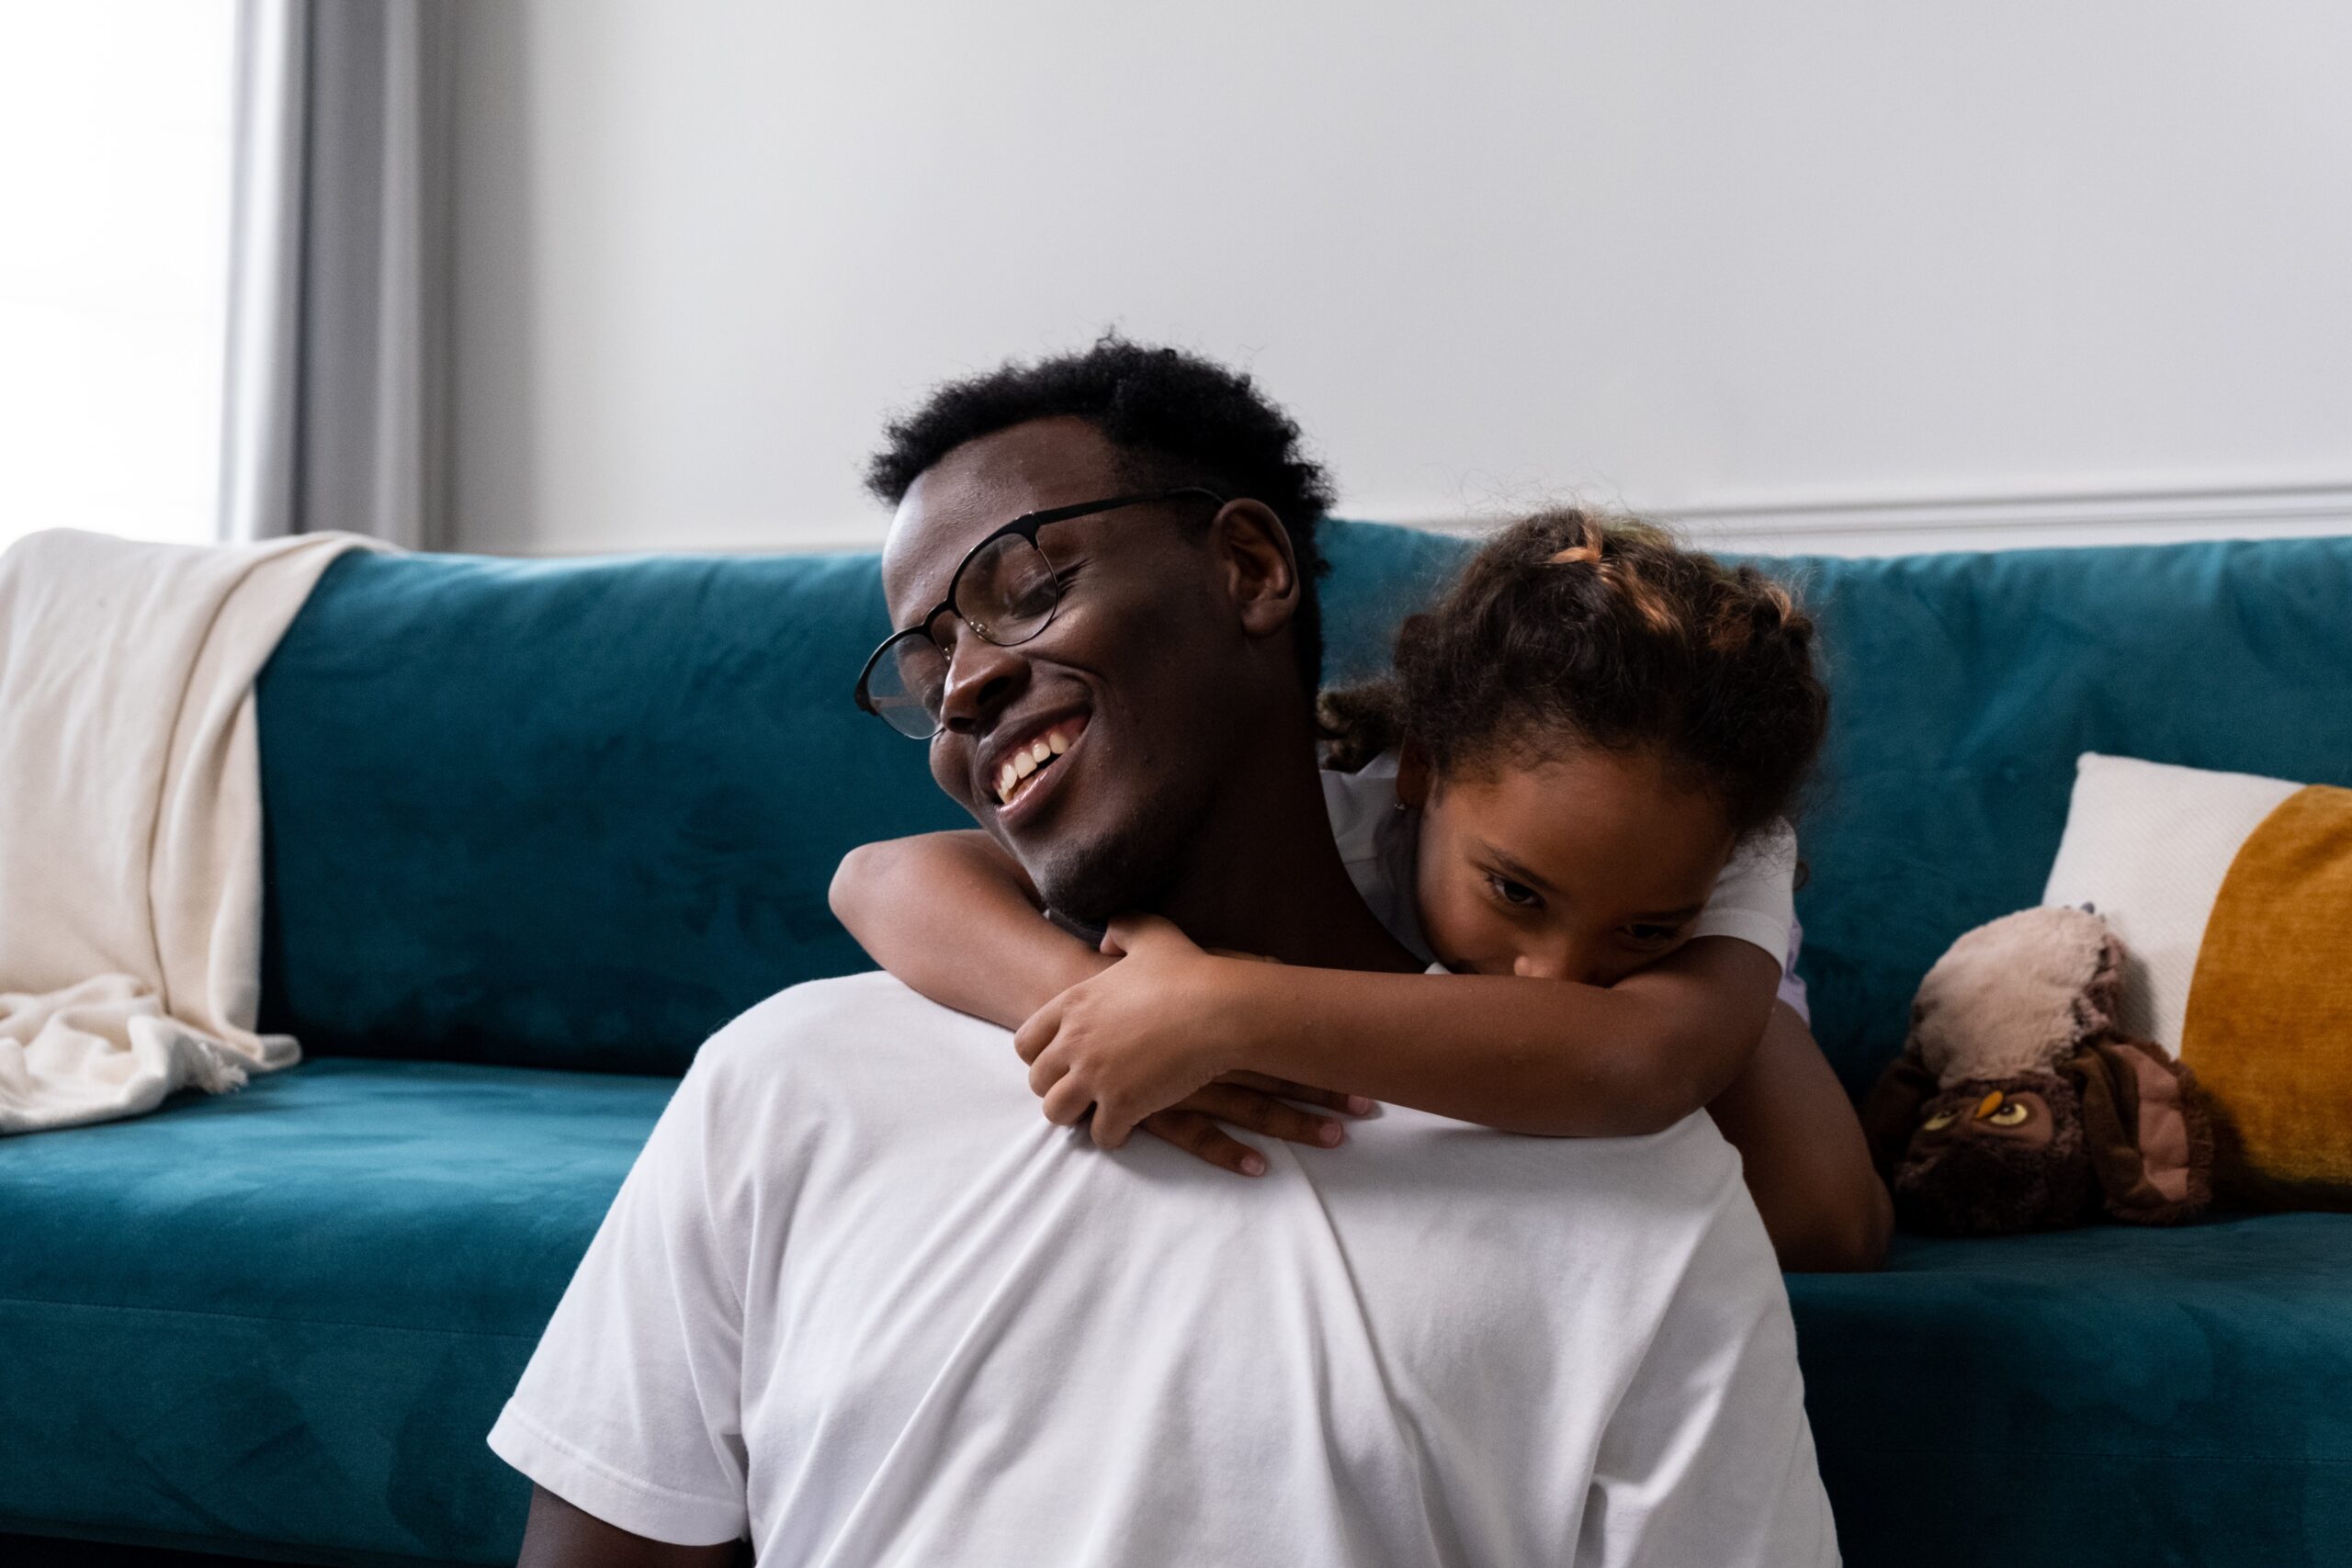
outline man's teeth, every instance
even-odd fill
[[[995,781],[995,787],[1001,805],[1008,804],[1023,787],[1023,781],[1032,777],[1055,758],[1064,754],[1069,750],[1075,737],[1075,730],[1057,728],[1045,735],[1037,738],[1001,763]]]

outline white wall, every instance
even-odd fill
[[[463,8],[457,506],[466,548],[531,553],[650,548],[775,548],[875,540],[886,519],[857,483],[882,418],[942,377],[1084,341],[1107,323],[1245,364],[1301,418],[1340,479],[1345,514],[1442,523],[1571,491],[1686,514],[1743,541],[1805,549],[2352,528],[2352,6],[2248,0],[2030,0],[1982,4],[1344,4],[1200,0],[1185,4],[497,0]]]

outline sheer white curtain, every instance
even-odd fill
[[[222,534],[242,540],[329,529],[364,533],[416,549],[446,547],[453,23],[448,0],[242,0],[237,40],[235,167],[220,495]]]

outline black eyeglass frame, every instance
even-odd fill
[[[1008,536],[1020,536],[1044,557],[1036,534],[1046,525],[1127,507],[1192,498],[1212,501],[1221,507],[1230,499],[1204,486],[1181,486],[1156,492],[1132,494],[1038,511],[1019,516],[974,544],[959,562],[950,581],[945,597],[916,624],[889,635],[872,653],[863,666],[853,694],[856,707],[889,723],[869,696],[869,680],[874,670],[899,643],[912,637],[929,640],[932,627],[942,615],[953,613],[984,640],[1000,647],[1020,646],[1045,633],[1057,615],[1062,597],[1060,573],[1054,571],[1055,603],[1044,621],[1023,637],[1001,643],[956,608],[955,599],[966,570],[985,550]],[[936,720],[928,735],[908,738],[927,741],[943,731],[944,724]],[[895,733],[907,734],[893,724]]]

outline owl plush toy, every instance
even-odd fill
[[[2085,908],[2035,908],[1997,919],[1963,934],[1928,973],[1917,993],[1905,1049],[1875,1086],[1863,1109],[1865,1130],[1903,1221],[1917,1229],[1949,1234],[1990,1235],[2074,1225],[2105,1215],[2134,1224],[2169,1224],[2191,1218],[2210,1201],[2213,1152],[2211,1119],[2191,1075],[2158,1045],[2118,1037],[2113,1020],[2126,952],[2098,916]]]

